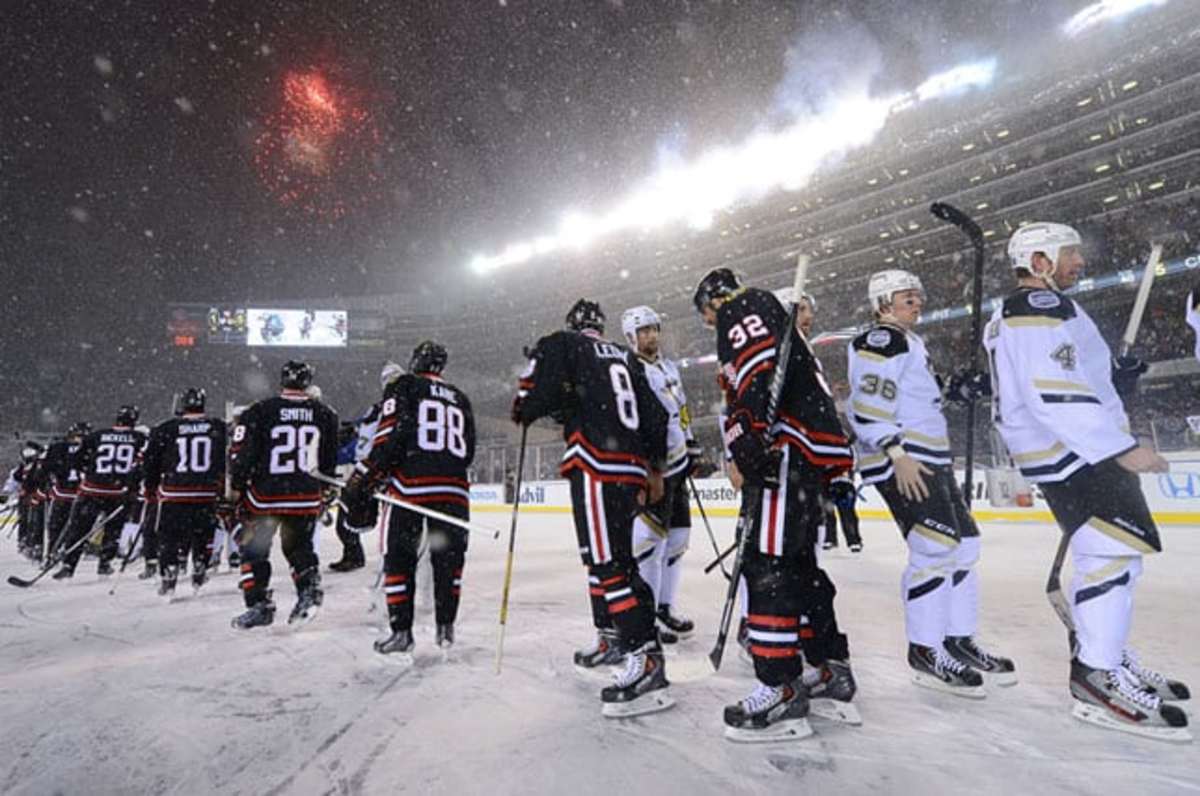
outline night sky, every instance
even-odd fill
[[[1073,10],[1079,3],[996,2],[986,12],[959,2],[620,2],[443,0],[439,2],[131,2],[9,3],[0,30],[0,268],[8,288],[2,352],[9,367],[79,350],[117,353],[122,341],[160,339],[164,302],[344,295],[411,289],[436,275],[462,278],[469,256],[548,229],[566,208],[599,205],[651,170],[664,151],[689,154],[739,137],[785,112],[780,93],[790,47],[843,59],[863,56],[839,45],[848,30],[880,51],[886,78],[904,85],[1018,32],[1031,7]]]

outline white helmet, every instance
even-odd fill
[[[774,291],[773,295],[786,307],[794,303],[794,287],[785,287]],[[801,299],[807,302],[814,315],[817,310],[817,303],[814,297],[808,292],[801,292]]]
[[[918,290],[923,292],[923,287],[919,277],[907,271],[899,269],[889,269],[872,274],[869,280],[868,289],[869,302],[873,311],[879,311],[883,304],[890,304],[895,293],[907,290]]]
[[[660,318],[654,310],[647,306],[637,306],[623,311],[621,318],[622,330],[630,345],[635,349],[637,348],[637,330],[650,326],[661,327]]]
[[[1017,229],[1010,238],[1007,249],[1012,269],[1023,268],[1032,272],[1033,255],[1040,252],[1047,257],[1056,269],[1059,252],[1064,247],[1082,245],[1082,239],[1075,229],[1067,225],[1048,222],[1039,222],[1025,225]],[[1051,269],[1050,276],[1055,272]]]
[[[380,374],[381,389],[385,389],[405,372],[402,366],[392,361],[387,361],[383,367]]]

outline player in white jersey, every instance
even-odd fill
[[[876,322],[848,345],[848,378],[851,389],[847,416],[855,433],[859,467],[864,483],[874,485],[889,506],[910,551],[902,581],[909,663],[916,684],[960,695],[981,698],[984,675],[1003,686],[1017,683],[1013,661],[985,652],[974,640],[978,622],[978,582],[979,532],[955,479],[942,394],[922,338],[914,332],[924,305],[924,290],[918,277],[904,270],[885,270],[871,275],[867,293]]]
[[[688,548],[691,524],[687,480],[693,465],[700,458],[701,450],[693,437],[687,401],[677,365],[662,355],[659,348],[661,325],[659,315],[648,306],[637,306],[626,310],[622,315],[622,331],[630,346],[642,360],[647,380],[667,412],[667,462],[664,472],[664,493],[661,500],[645,507],[635,520],[633,527],[633,548],[641,576],[651,588],[657,603],[656,614],[660,640],[667,645],[688,637],[694,632],[694,622],[672,611],[682,570],[681,559]]]
[[[1070,683],[1075,717],[1106,727],[1169,740],[1189,740],[1186,714],[1170,701],[1188,698],[1187,687],[1141,665],[1127,646],[1132,613],[1133,588],[1142,570],[1142,555],[1162,551],[1160,537],[1140,487],[1138,473],[1166,472],[1168,463],[1130,435],[1128,419],[1112,378],[1113,357],[1092,319],[1065,291],[1075,284],[1085,266],[1079,234],[1069,226],[1037,222],[1019,228],[1007,248],[1019,285],[995,311],[984,334],[994,382],[993,419],[1024,478],[1038,484],[1063,532],[1068,535],[1073,564],[1070,611],[1073,626]]]
[[[1195,354],[1197,359],[1200,360],[1200,284],[1189,293],[1187,301],[1186,319],[1188,324],[1191,326],[1195,334]]]

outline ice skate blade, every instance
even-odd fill
[[[1072,709],[1072,716],[1080,721],[1108,729],[1119,731],[1152,739],[1170,742],[1185,743],[1194,740],[1187,727],[1144,726],[1116,719],[1106,708],[1094,704],[1076,701]]]
[[[912,682],[917,685],[928,689],[942,692],[965,698],[978,699],[984,699],[987,695],[982,686],[952,686],[931,675],[920,672],[912,672]]]
[[[607,702],[602,704],[602,714],[608,718],[629,718],[664,711],[674,706],[675,702],[669,693],[669,689],[659,689],[645,694],[630,702]]]
[[[994,685],[1000,687],[1012,687],[1018,684],[1019,680],[1015,671],[1011,672],[1006,672],[990,673],[985,671],[979,670],[981,674],[984,678],[985,684]]]
[[[763,729],[751,729],[726,726],[724,730],[725,738],[736,743],[774,743],[799,740],[813,735],[812,729],[806,718],[801,718],[780,722]]]
[[[382,661],[388,665],[403,669],[409,668],[415,665],[415,660],[414,655],[410,652],[383,653],[376,650],[377,657]]]
[[[313,606],[303,613],[294,617],[289,617],[288,624],[298,627],[309,624],[316,619],[320,612],[320,606]]]
[[[859,727],[862,723],[861,716],[856,706],[852,703],[826,698],[814,698],[809,701],[810,714],[819,718]]]

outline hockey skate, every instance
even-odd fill
[[[815,716],[826,719],[856,726],[862,724],[862,718],[852,700],[856,692],[856,683],[848,661],[840,660],[831,660],[818,667],[806,670],[803,679],[809,701],[810,712]]]
[[[1079,720],[1102,727],[1160,740],[1182,742],[1191,741],[1186,713],[1178,706],[1166,703],[1155,693],[1143,687],[1140,681],[1123,666],[1109,671],[1091,668],[1076,658],[1071,663],[1070,689],[1075,701],[1071,714]]]
[[[194,572],[191,579],[193,596],[198,596],[202,588],[207,581],[207,570]]]
[[[920,686],[964,697],[980,699],[987,697],[983,687],[983,677],[979,672],[956,659],[940,648],[936,649],[916,644],[910,642],[907,659],[912,671],[912,681]]]
[[[981,648],[971,636],[947,636],[944,640],[945,650],[953,657],[963,664],[976,670],[988,681],[1003,687],[1016,685],[1018,681],[1013,661],[1005,657],[994,655]]]
[[[275,612],[275,606],[268,593],[267,597],[261,601],[251,606],[243,613],[233,619],[231,623],[233,628],[245,630],[260,626],[267,626],[273,624]]]
[[[103,560],[98,563],[97,574],[101,577],[106,577],[114,574],[114,569],[110,561]]]
[[[158,573],[158,566],[156,561],[152,560],[146,560],[144,569],[138,576],[138,580],[147,580],[156,577]]]
[[[167,577],[168,570],[164,567],[164,576],[160,583],[157,593],[165,602],[170,603],[174,598],[176,585],[176,581],[174,577]]]
[[[288,624],[300,623],[305,624],[315,619],[319,613],[323,600],[323,591],[313,585],[300,590],[297,601],[288,618]]]
[[[759,682],[752,693],[738,702],[724,708],[725,737],[732,741],[742,743],[763,743],[802,739],[813,734],[807,719],[809,703],[802,683],[798,680],[793,683],[777,686],[769,686]]]
[[[663,652],[660,642],[654,638],[627,654],[623,671],[614,675],[614,684],[601,690],[602,714],[610,718],[627,718],[666,710],[675,704],[669,692],[669,683],[666,678]]]
[[[414,662],[412,651],[414,647],[414,642],[411,629],[395,630],[386,638],[375,641],[373,646],[375,651],[384,657],[388,662],[403,666],[411,666]]]
[[[861,542],[856,542],[849,545],[849,550],[853,553],[861,553],[863,549],[863,546]]]
[[[674,637],[676,641],[689,638],[694,631],[694,623],[688,618],[673,614],[670,605],[665,604],[658,606],[656,618],[660,634],[660,639],[664,643],[672,643],[663,638],[664,631]]]
[[[450,623],[445,624],[439,623],[436,628],[436,645],[440,648],[447,650],[454,644],[454,625]]]
[[[362,558],[349,556],[344,554],[342,558],[328,565],[328,570],[335,572],[342,573],[354,571],[365,566],[365,562]]]
[[[1122,667],[1136,678],[1145,689],[1154,693],[1164,701],[1170,702],[1177,701],[1185,701],[1190,699],[1190,690],[1184,683],[1167,677],[1163,674],[1142,664],[1137,655],[1130,648],[1123,651]]]
[[[53,579],[58,580],[62,580],[71,579],[73,576],[73,568],[68,565],[64,565],[61,569],[52,576]]]
[[[596,640],[591,647],[575,651],[574,656],[574,662],[576,666],[585,669],[594,669],[599,666],[620,664],[624,656],[618,645],[616,631],[606,629],[598,631]]]

